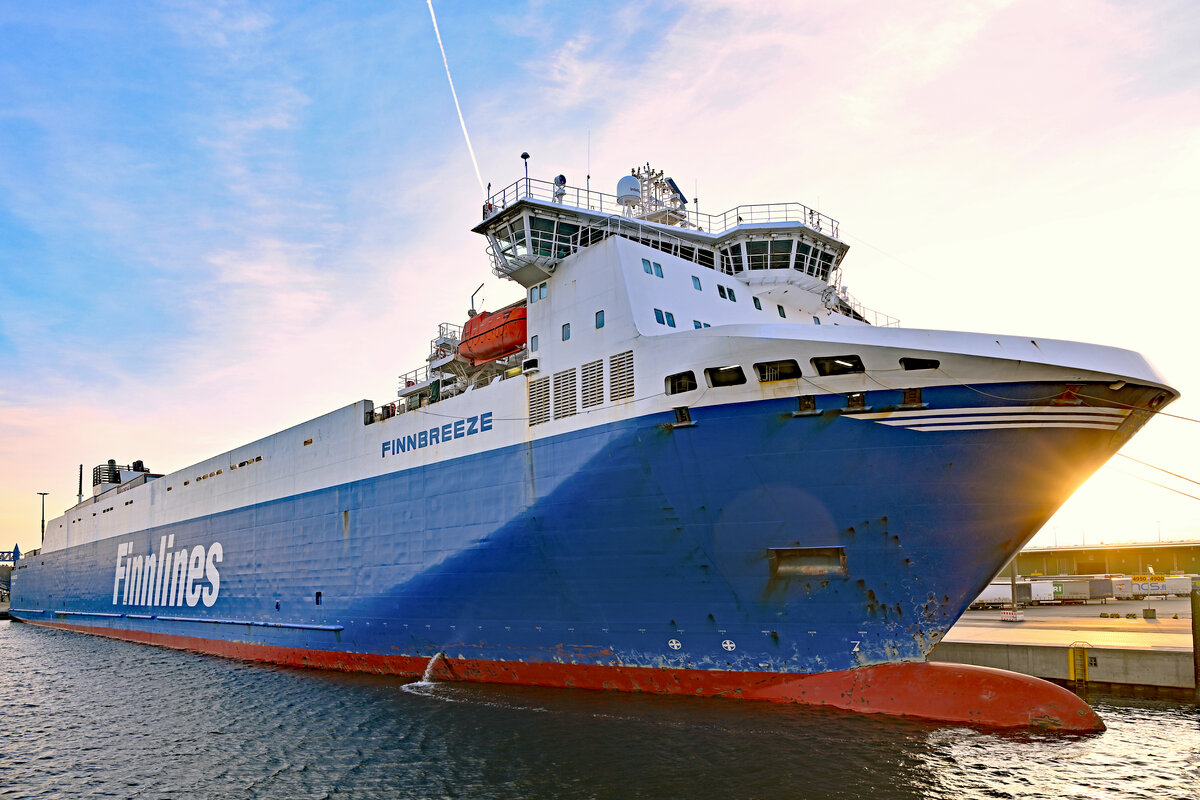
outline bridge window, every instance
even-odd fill
[[[770,249],[770,268],[774,269],[785,268],[790,266],[793,241],[789,239],[784,240],[775,240],[771,242]]]
[[[656,308],[654,311],[656,322],[661,325],[665,325],[665,318],[663,313],[661,309]]]
[[[578,230],[578,226],[573,224],[534,216],[530,220],[530,242],[535,254],[541,256],[552,256],[556,258],[564,258],[574,251],[573,238]]]
[[[742,259],[742,246],[740,242],[727,248],[720,249],[720,268],[723,273],[732,274],[743,271],[744,267]]]
[[[757,310],[762,310],[762,306],[759,298],[753,296],[752,301],[754,305]]]
[[[692,276],[692,280],[694,288],[698,291],[702,291],[702,287],[700,279],[696,276]]]
[[[752,241],[747,243],[747,257],[749,269],[754,270],[760,270],[768,268],[768,251],[769,243],[765,241]]]
[[[781,304],[777,304],[777,309],[778,313],[781,318],[786,318],[786,313],[784,308]],[[819,321],[816,323],[819,324]]]

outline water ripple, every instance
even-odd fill
[[[1100,736],[1067,736],[1041,732],[999,733],[806,708],[729,701],[429,682],[403,684],[390,678],[265,667],[0,621],[0,702],[5,710],[1,798],[314,798],[633,798],[936,798],[1192,798],[1200,795],[1200,715],[1195,707],[1155,701],[1091,698],[1110,727]]]

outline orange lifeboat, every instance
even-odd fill
[[[516,353],[524,346],[527,329],[527,308],[517,307],[494,314],[482,312],[467,321],[463,328],[462,339],[458,349],[460,355],[470,360],[473,367]]]

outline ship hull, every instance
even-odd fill
[[[922,660],[983,587],[1081,482],[1127,438],[1134,420],[1121,415],[1070,422],[1073,407],[1036,413],[1045,424],[959,424],[950,429],[923,429],[866,408],[848,412],[842,395],[819,397],[815,413],[798,411],[796,398],[696,407],[686,425],[660,412],[70,547],[28,560],[14,574],[13,617],[31,622],[254,660],[414,675],[441,653],[449,674],[477,680],[752,696],[745,675],[772,676],[775,683],[821,674],[862,675],[862,669]],[[177,551],[220,544],[219,583],[200,601],[203,570],[179,593],[143,574],[147,591],[129,593],[120,579],[119,545],[130,555],[162,551],[166,541]],[[943,408],[993,414],[1079,388],[1033,382],[979,390],[949,386],[926,390],[921,415]],[[165,604],[191,592],[199,602]]]

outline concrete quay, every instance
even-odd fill
[[[1068,684],[1121,691],[1158,691],[1168,694],[1190,694],[1195,691],[1190,602],[1188,598],[1093,602],[1085,605],[1025,607],[1023,621],[1003,621],[999,610],[968,611],[930,654],[929,660],[1000,668]],[[1144,619],[1143,611],[1148,608],[1155,609],[1156,619]],[[1111,617],[1100,618],[1102,611]]]

